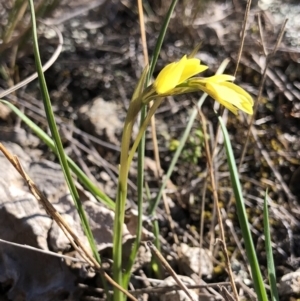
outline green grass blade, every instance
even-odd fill
[[[271,300],[274,301],[279,301],[278,290],[277,291],[276,278],[276,274],[275,267],[272,250],[271,241],[270,229],[269,222],[268,203],[267,199],[268,193],[268,191],[266,191],[264,201],[264,226],[265,244],[267,260],[268,274],[269,281],[271,293]]]
[[[35,60],[41,92],[46,115],[49,127],[57,150],[57,154],[67,183],[69,189],[80,217],[83,228],[88,240],[94,256],[96,260],[100,263],[100,259],[92,233],[86,216],[81,203],[77,189],[73,180],[71,174],[67,160],[58,130],[55,120],[47,87],[44,75],[42,70],[42,66],[40,56],[37,38],[36,22],[35,17],[35,12],[34,7],[33,0],[29,0],[31,14],[32,26],[32,33],[34,53]]]
[[[85,174],[78,166],[70,157],[66,156],[69,166],[74,173],[87,190],[89,190],[94,196],[96,198],[105,205],[109,208],[113,210],[115,209],[115,204],[113,200],[112,200],[97,187]],[[8,101],[0,99],[0,103],[1,102],[9,107],[40,139],[57,155],[57,151],[54,143],[52,139],[39,127],[30,119],[16,107]]]
[[[8,20],[7,24],[4,31],[2,35],[2,40],[3,40],[1,44],[7,44],[11,39],[13,32],[15,29],[18,23],[22,18],[26,9],[27,3],[26,3],[22,0],[15,0],[12,8],[9,13]]]
[[[151,261],[151,266],[152,270],[155,274],[155,275],[158,279],[162,279],[163,272],[162,271],[163,269],[159,260],[154,256],[152,256]],[[161,245],[159,237],[160,233],[159,227],[158,220],[154,220],[152,224],[153,226],[153,232],[155,239],[153,242],[153,243],[158,250],[161,250]]]
[[[156,65],[160,51],[161,51],[162,44],[164,40],[165,36],[171,17],[173,13],[178,0],[173,0],[166,15],[164,19],[163,24],[158,37],[150,64],[149,68],[148,79],[147,83],[149,83],[154,71],[154,69]]]
[[[229,167],[232,186],[234,193],[236,201],[237,213],[245,245],[247,257],[250,265],[254,287],[256,293],[259,301],[267,301],[268,299],[259,265],[252,238],[249,225],[248,223],[246,211],[243,199],[242,191],[240,183],[237,169],[229,136],[227,130],[221,117],[218,117],[219,122],[223,133],[226,152]]]

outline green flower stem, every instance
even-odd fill
[[[127,195],[128,172],[129,172],[128,156],[133,126],[137,116],[142,106],[142,102],[140,96],[143,90],[146,77],[147,76],[148,68],[145,69],[140,79],[133,95],[132,101],[130,103],[124,125],[123,135],[122,133],[121,152],[118,186],[115,208],[115,213],[113,241],[113,277],[116,282],[124,288],[127,289],[123,285],[122,258],[122,237],[125,214],[125,210]],[[114,286],[114,300],[123,300],[124,294]]]
[[[123,227],[125,215],[125,209],[127,194],[128,170],[128,166],[127,162],[129,146],[130,142],[133,125],[135,118],[128,121],[130,114],[128,114],[125,121],[125,125],[122,137],[120,166],[118,186],[116,202],[115,211],[114,229],[113,242],[113,278],[119,285],[123,285],[122,260],[122,239]],[[118,288],[114,287],[114,300],[123,300],[123,294]]]
[[[120,284],[123,284],[122,277],[122,231],[124,220],[124,215],[127,193],[127,182],[129,165],[128,162],[129,147],[133,125],[135,119],[142,106],[142,98],[141,96],[144,89],[149,83],[155,67],[160,51],[166,32],[170,19],[178,0],[173,0],[168,11],[159,35],[150,65],[149,70],[146,67],[134,93],[130,104],[125,122],[125,125],[122,138],[121,151],[120,168],[116,206],[114,227],[113,250],[113,276],[115,281]],[[121,301],[123,297],[122,293],[118,289],[114,289],[114,300]]]
[[[132,252],[124,276],[122,270],[122,231],[124,222],[127,193],[128,174],[130,165],[137,148],[143,138],[145,130],[156,110],[162,101],[162,99],[157,99],[153,104],[145,119],[146,110],[146,106],[142,107],[141,126],[138,135],[131,150],[129,152],[131,136],[133,125],[140,108],[142,101],[137,99],[130,104],[125,122],[124,130],[122,137],[120,166],[118,187],[115,214],[116,216],[114,224],[113,253],[113,259],[114,263],[113,268],[113,273],[114,279],[117,283],[122,284],[123,289],[127,287],[130,277],[131,268],[135,258],[139,244],[139,240],[135,240],[135,247]],[[139,175],[139,193],[140,205],[142,204],[143,176]],[[114,292],[115,300],[121,300],[123,294],[115,287]],[[143,166],[143,161],[140,154],[139,167],[140,173]],[[143,143],[139,151],[144,152]],[[140,236],[141,232],[136,234]],[[142,210],[142,206],[140,206],[140,210]]]
[[[129,167],[131,163],[134,155],[139,144],[146,130],[146,129],[150,122],[152,117],[155,113],[157,109],[163,100],[161,97],[160,99],[156,99],[150,109],[146,117],[141,124],[140,129],[132,147],[129,153],[128,160],[128,165]]]
[[[145,143],[145,137],[144,132],[146,128],[142,126],[145,122],[145,118],[147,111],[147,106],[143,106],[141,110],[141,115],[140,128],[139,135],[142,131],[140,142],[138,148],[138,177],[137,181],[138,193],[138,220],[136,234],[136,238],[133,245],[128,261],[123,278],[123,283],[124,287],[127,287],[130,280],[131,272],[140,244],[142,233],[142,228],[143,206],[143,199],[144,177],[144,165]],[[132,160],[128,159],[128,169]],[[133,146],[130,152],[131,154],[133,150]]]

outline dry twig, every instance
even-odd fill
[[[182,282],[178,276],[165,259],[161,254],[156,248],[151,241],[147,242],[147,245],[150,249],[153,254],[158,258],[162,265],[163,265],[173,278],[181,289],[184,291],[191,301],[194,301],[194,299],[190,293],[186,285]]]
[[[240,299],[239,298],[237,290],[235,284],[234,278],[231,267],[227,248],[226,243],[225,234],[223,224],[222,217],[219,205],[218,195],[216,185],[214,173],[214,168],[213,166],[211,153],[208,141],[208,138],[206,130],[206,119],[200,109],[198,109],[198,113],[200,117],[202,125],[205,144],[205,148],[207,160],[208,169],[212,188],[214,201],[215,203],[217,213],[218,221],[220,232],[220,239],[217,240],[221,243],[221,245],[225,258],[225,259],[227,270],[231,284],[234,295],[236,301]]]

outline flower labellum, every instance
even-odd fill
[[[235,114],[237,114],[239,109],[251,115],[253,114],[253,100],[251,96],[243,89],[237,85],[231,82],[235,79],[232,75],[221,74],[219,75],[215,75],[211,77],[205,78],[194,78],[189,81],[189,85],[194,86],[198,86],[199,89],[205,92],[225,107]]]

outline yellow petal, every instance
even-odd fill
[[[240,100],[237,96],[236,93],[233,92],[227,88],[214,83],[209,82],[206,85],[207,90],[209,95],[224,106],[235,114],[237,114],[238,109],[236,109],[240,107]]]
[[[243,108],[243,111],[249,114],[249,115],[253,115],[253,106],[247,102],[244,102],[241,104]]]
[[[208,84],[202,81],[203,80],[200,81],[192,79],[193,80],[189,81],[189,85],[194,88],[196,87],[209,95],[218,102],[229,110],[236,115],[237,115],[238,111],[237,107],[236,107],[232,104],[222,99],[224,98],[220,97],[219,93],[217,92],[218,88],[216,88],[211,85],[206,85]]]
[[[217,98],[216,100],[218,100],[220,98],[236,106],[237,106],[240,104],[241,100],[236,92],[228,88],[221,85],[210,82],[208,82],[205,86],[215,94]]]
[[[155,90],[159,94],[165,94],[174,89],[178,85],[182,83],[191,77],[207,69],[208,67],[200,64],[200,60],[195,58],[187,58],[185,54],[179,62],[175,62],[168,65],[162,69],[154,83]]]
[[[192,59],[187,59],[185,66],[182,73],[178,84],[182,83],[183,82],[189,78],[208,69],[208,67],[200,64],[200,60],[195,58],[190,58]]]
[[[219,101],[221,103],[226,107],[228,107],[228,106],[224,104],[227,103],[233,105],[239,109],[249,114],[253,114],[253,110],[251,104],[245,96],[238,93],[234,90],[228,87],[223,85],[225,83],[219,84],[217,84],[209,82],[206,86],[208,90],[210,90],[216,95],[215,100]]]
[[[227,108],[234,113],[237,114],[237,108],[249,114],[253,114],[253,99],[245,90],[231,82],[227,82],[235,79],[232,75],[221,74],[206,78],[193,78],[188,81],[189,87],[197,87],[208,94]]]
[[[244,96],[253,107],[253,100],[249,93],[247,93],[244,89],[233,83],[229,82],[225,82],[221,84],[225,86],[226,86],[231,89]]]
[[[234,81],[235,79],[235,77],[231,75],[223,74],[220,74],[216,75],[210,77],[204,78],[202,79],[206,82],[210,82],[219,83],[229,81]]]
[[[223,99],[218,99],[218,102],[230,111],[236,115],[238,114],[238,108],[237,108],[231,104],[227,102],[222,100]]]
[[[164,67],[157,77],[154,83],[154,86],[158,94],[162,94],[166,93],[174,88],[178,85],[187,60],[186,55],[182,57],[182,58],[179,62],[175,62],[168,65]]]

